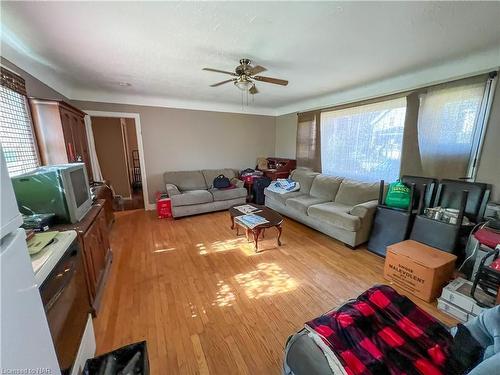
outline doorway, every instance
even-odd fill
[[[99,165],[102,178],[112,189],[115,197],[114,206],[115,210],[122,210],[145,209],[144,195],[145,196],[143,160],[141,150],[142,141],[137,137],[140,133],[138,126],[138,117],[132,116],[126,117],[115,114],[109,116],[105,113],[95,113],[88,110],[89,116],[88,121],[95,149],[95,156]]]

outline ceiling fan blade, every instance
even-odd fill
[[[216,87],[229,82],[235,81],[237,79],[230,79],[223,81],[210,85],[210,87]]]
[[[263,72],[267,70],[267,69],[259,65],[258,65],[250,69],[250,75],[252,76]]]
[[[259,92],[255,85],[254,85],[249,89],[249,93],[253,95],[259,93]]]
[[[209,68],[203,68],[202,70],[213,72],[223,73],[224,74],[228,74],[234,76],[238,76],[235,73],[221,70]]]
[[[286,80],[279,79],[261,76],[254,76],[253,79],[264,82],[276,84],[286,86],[288,83],[288,81]]]

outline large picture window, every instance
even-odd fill
[[[364,181],[375,181],[383,179],[389,181],[395,180],[399,177],[406,106],[406,97],[390,100],[344,109],[325,112],[321,113],[321,164],[323,173]]]
[[[30,116],[28,110],[25,96],[1,84],[0,89],[0,140],[10,176],[15,176],[32,170],[39,166],[39,162],[33,130]]]

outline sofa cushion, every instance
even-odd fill
[[[337,193],[343,179],[344,178],[333,176],[329,176],[320,174],[315,177],[312,183],[310,191],[311,196],[319,198],[323,198],[327,201],[333,201]]]
[[[247,196],[247,190],[244,188],[221,189],[220,189],[213,188],[209,190],[210,192],[213,196],[213,200],[216,201],[220,201],[233,199],[242,198]]]
[[[176,171],[172,172],[164,172],[164,180],[165,184],[172,184],[177,186],[180,191],[201,190],[208,188],[205,182],[205,179],[201,171]]]
[[[344,179],[341,184],[334,200],[335,202],[353,206],[361,203],[373,200],[378,199],[379,191],[380,186],[378,182],[370,183],[361,182],[352,180]]]
[[[307,211],[309,216],[328,223],[336,227],[353,232],[359,230],[361,226],[361,221],[359,217],[349,214],[349,210],[353,207],[345,204],[332,202],[328,202],[310,206]]]
[[[265,187],[264,192],[265,196],[266,196],[277,201],[283,205],[285,205],[286,200],[290,198],[299,197],[297,196],[305,195],[299,191],[291,192],[286,193],[282,194],[272,191]]]
[[[213,202],[213,196],[209,191],[205,190],[190,190],[177,195],[173,195],[171,198],[172,206],[182,206],[200,204],[206,203]]]
[[[320,198],[314,197],[310,195],[302,195],[297,197],[287,199],[285,203],[287,207],[290,207],[300,212],[305,215],[307,215],[307,210],[309,206],[320,203],[327,202],[328,200],[324,198]]]
[[[230,180],[235,177],[236,177],[236,172],[232,169],[227,168],[223,169],[217,169],[203,170],[201,171],[204,177],[207,188],[212,188],[213,186],[213,182],[216,177],[222,174]]]
[[[292,171],[290,175],[290,178],[295,181],[299,182],[300,186],[300,192],[303,194],[309,194],[310,192],[311,186],[314,179],[319,173],[313,171],[309,169],[303,168],[299,168]]]

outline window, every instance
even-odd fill
[[[375,181],[383,179],[389,181],[393,181],[399,177],[403,135],[406,110],[406,98],[401,98],[344,109],[325,112],[321,114],[320,126],[321,130],[321,157],[322,173],[366,181]]]
[[[445,178],[458,178],[467,177],[471,172],[469,166],[475,160],[483,128],[484,117],[482,109],[486,107],[485,102],[485,80],[480,82],[430,89],[425,93],[420,95],[420,104],[418,118],[418,138],[423,175]]]
[[[31,120],[27,107],[26,96],[4,85],[5,76],[4,75],[5,70],[2,68],[2,84],[0,87],[0,140],[10,176],[18,175],[32,170],[39,166],[39,162]]]
[[[316,117],[316,113],[310,113],[308,114],[303,114],[299,115],[297,127],[297,145],[296,152],[297,166],[310,168],[314,170],[320,170],[318,143],[318,134],[319,132],[317,128]]]

